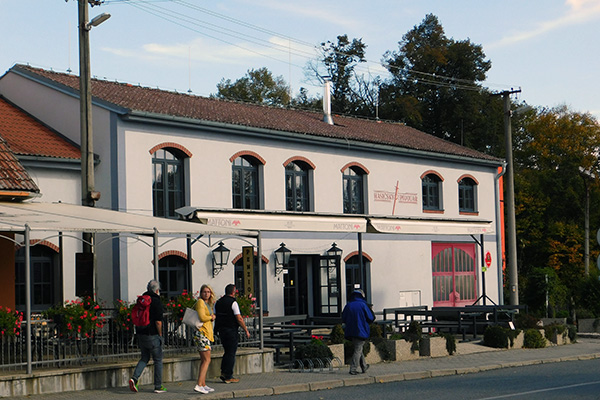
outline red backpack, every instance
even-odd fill
[[[142,295],[137,297],[138,298],[136,303],[132,309],[131,314],[131,320],[136,327],[146,327],[150,325],[150,311],[151,297],[148,295]]]

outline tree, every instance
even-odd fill
[[[337,42],[328,41],[321,43],[321,58],[315,62],[307,64],[307,73],[309,80],[314,80],[315,76],[321,83],[324,76],[331,78],[332,88],[332,108],[333,112],[369,116],[375,116],[375,105],[378,95],[379,78],[366,77],[362,74],[357,74],[356,67],[361,63],[366,62],[365,53],[367,46],[362,40],[355,38],[351,40],[344,34],[337,37]]]
[[[247,71],[247,74],[233,82],[229,79],[223,79],[217,85],[218,93],[212,97],[232,100],[264,104],[275,106],[284,106],[290,104],[290,89],[282,76],[274,77],[268,69],[264,67],[256,70],[252,69]]]
[[[472,43],[468,40],[457,41],[447,38],[437,17],[429,13],[420,24],[404,35],[397,51],[384,53],[383,62],[392,77],[382,85],[380,98],[381,114],[384,118],[403,121],[409,125],[431,134],[487,152],[491,151],[490,147],[497,148],[500,142],[498,136],[502,131],[502,117],[500,100],[496,98],[491,99],[488,92],[479,85],[486,78],[486,73],[491,67],[491,62],[486,60],[482,46]]]
[[[584,202],[588,188],[594,203],[589,217],[592,222],[600,219],[598,182],[600,145],[600,125],[590,114],[574,112],[564,105],[556,108],[533,110],[517,121],[515,129],[515,191],[517,226],[517,236],[519,240],[520,275],[526,283],[532,272],[540,268],[551,268],[566,289],[567,299],[575,298],[584,276]],[[583,175],[582,171],[590,171],[593,177]]]

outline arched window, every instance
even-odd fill
[[[365,172],[356,166],[347,167],[343,172],[343,212],[347,214],[364,214],[366,209],[364,192],[365,188]]]
[[[30,247],[31,278],[32,310],[37,312],[46,310],[59,301],[60,294],[59,281],[58,277],[59,273],[56,260],[57,256],[56,252],[46,246],[40,245]],[[25,310],[26,300],[25,294],[26,290],[25,279],[25,248],[23,247],[16,252],[15,259],[15,304],[17,309],[21,310]]]
[[[285,165],[286,195],[286,211],[310,211],[309,184],[309,166],[305,162],[299,161],[295,161]]]
[[[253,157],[247,156],[240,156],[233,160],[232,165],[232,181],[233,209],[260,209],[259,194],[259,163]]]
[[[423,210],[442,210],[442,181],[440,177],[435,174],[431,173],[422,178],[422,188]]]
[[[175,210],[184,206],[184,176],[183,155],[178,150],[170,148],[162,148],[155,151],[152,158],[153,170],[153,215],[158,217],[177,218]]]
[[[159,259],[159,281],[161,285],[161,296],[170,299],[174,298],[181,294],[185,290],[190,290],[189,282],[188,261],[180,256],[174,255],[170,255]]]
[[[369,300],[371,297],[370,292],[370,263],[369,258],[363,256],[362,277],[361,274],[360,260],[358,255],[354,255],[345,261],[346,294],[346,301],[350,301],[349,297],[355,287],[359,287],[365,291]]]
[[[475,181],[471,178],[465,177],[458,182],[459,196],[459,212],[477,212],[477,185]]]

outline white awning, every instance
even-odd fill
[[[204,224],[216,228],[231,228],[267,231],[293,231],[316,232],[366,232],[367,228],[367,219],[358,217],[330,216],[253,213],[227,213],[196,210],[194,218]]]
[[[451,221],[443,220],[415,220],[397,219],[391,218],[387,219],[383,218],[369,218],[369,232],[376,233],[418,234],[445,235],[466,235],[493,234],[495,231],[492,222],[488,221],[459,221],[455,220]]]
[[[257,237],[257,232],[230,229],[222,226],[218,227],[210,227],[196,223],[109,210],[93,207],[60,203],[44,203],[32,202],[22,203],[0,202],[0,232],[23,232],[27,224],[32,231],[108,233],[129,233],[141,235],[152,235],[156,231],[161,235],[193,234],[198,235],[230,235],[250,237]]]

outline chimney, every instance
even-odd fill
[[[324,89],[323,104],[323,108],[324,116],[323,121],[330,125],[334,125],[331,113],[331,81],[329,76],[323,78],[324,80]]]

